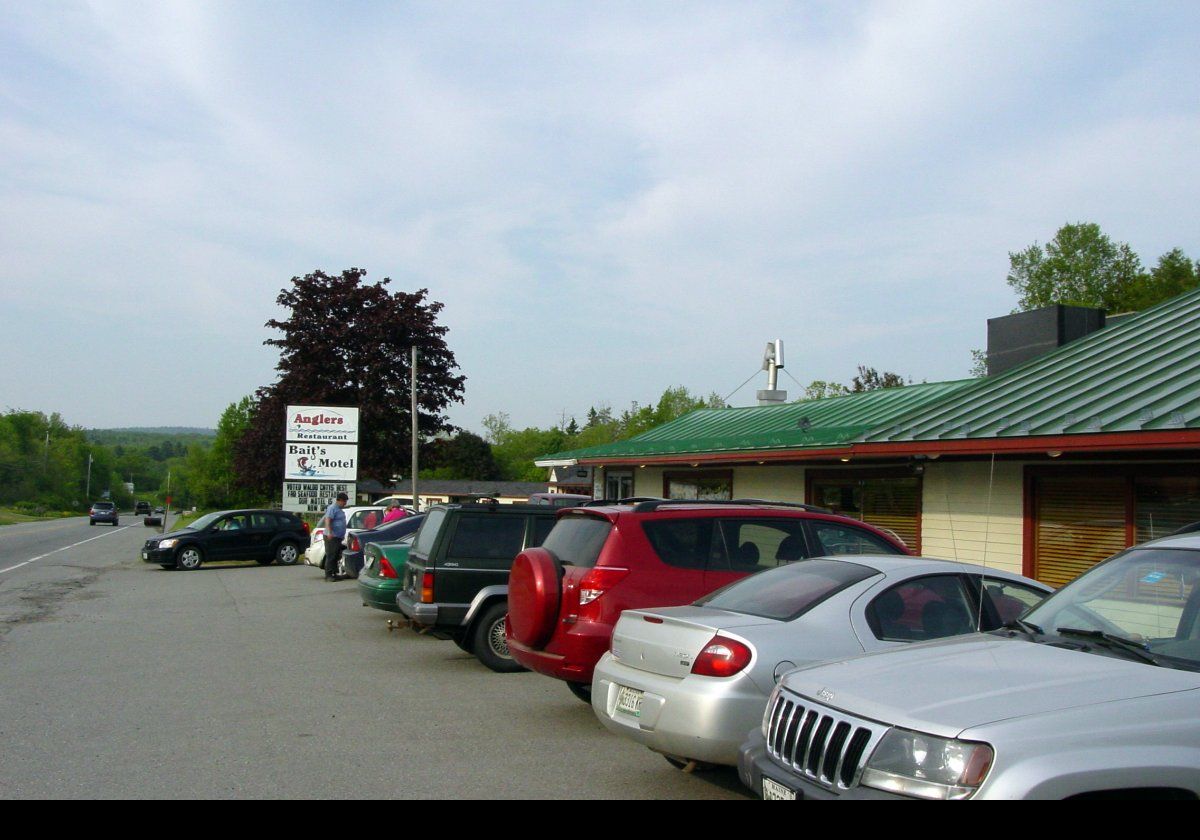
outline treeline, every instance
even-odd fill
[[[182,462],[188,448],[182,443],[159,437],[152,443],[139,446],[132,443],[109,445],[96,440],[104,434],[70,425],[57,413],[48,415],[33,411],[11,410],[0,416],[0,505],[36,514],[48,512],[83,511],[96,499],[111,499],[123,507],[131,507],[135,499],[157,499],[167,474],[174,464]],[[132,484],[136,490],[130,494],[126,484]]]
[[[465,431],[427,445],[423,451],[421,477],[435,479],[545,481],[548,473],[532,463],[535,457],[560,451],[582,448],[627,439],[700,408],[717,408],[726,406],[721,397],[715,393],[704,397],[693,395],[683,385],[666,389],[655,403],[644,405],[635,402],[617,415],[608,405],[592,406],[582,418],[563,416],[557,425],[549,428],[528,427],[523,429],[514,428],[507,413],[501,412],[489,415],[483,419],[484,436]]]

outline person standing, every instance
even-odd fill
[[[338,561],[342,552],[344,539],[347,529],[346,517],[344,509],[348,501],[347,493],[341,492],[336,495],[336,500],[327,508],[322,523],[324,530],[325,564],[325,581],[337,580]]]
[[[405,517],[407,512],[396,499],[391,499],[388,503],[387,510],[384,516],[381,524],[385,524]]]

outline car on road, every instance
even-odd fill
[[[135,515],[138,516],[150,515],[151,511],[151,507],[149,503],[145,501],[138,501],[135,505]]]
[[[756,500],[711,501],[685,500],[653,500],[635,503],[560,509],[556,526],[541,547],[524,550],[513,563],[509,582],[507,640],[514,659],[524,667],[565,681],[574,695],[590,703],[594,666],[609,648],[614,628],[622,610],[683,605],[749,575],[812,556],[910,553],[900,539],[859,521],[812,506]]]
[[[108,501],[97,501],[92,504],[89,511],[89,525],[93,526],[98,522],[105,523],[109,523],[115,526],[119,525],[119,512],[115,503]]]
[[[1086,572],[1004,629],[791,671],[772,692],[761,723],[740,750],[738,771],[743,781],[765,798],[1046,799],[1198,799],[1200,787],[1200,535],[1167,537],[1134,546]]]
[[[188,527],[146,540],[140,556],[144,562],[157,564],[167,569],[194,570],[204,563],[234,560],[251,560],[263,565],[293,565],[298,561],[302,546],[308,541],[309,527],[297,514],[278,510],[248,509],[209,513],[192,522]]]
[[[803,559],[745,578],[688,606],[624,611],[615,626],[610,649],[596,666],[592,686],[592,706],[603,726],[663,754],[678,767],[689,763],[735,765],[746,733],[761,721],[768,696],[782,674],[799,666],[1004,626],[1052,592],[1050,587],[1022,576],[958,562],[894,555]]]

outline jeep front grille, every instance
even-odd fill
[[[794,772],[828,789],[846,790],[857,784],[864,764],[873,749],[889,728],[885,725],[863,720],[819,705],[799,696],[780,690],[769,712],[767,748],[771,757]]]

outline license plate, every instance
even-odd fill
[[[762,782],[762,798],[765,800],[796,800],[797,796],[795,791],[769,778],[763,777]]]
[[[148,557],[148,552],[144,551],[142,553],[142,559],[147,561]]]
[[[632,715],[636,717],[640,717],[642,704],[644,695],[643,691],[638,690],[623,686],[619,686],[616,707],[617,711]]]

